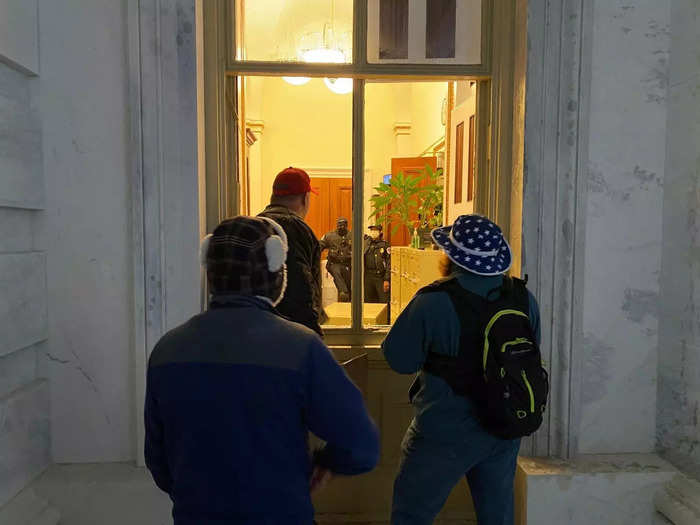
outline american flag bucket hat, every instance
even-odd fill
[[[432,237],[434,241],[447,255],[454,264],[470,272],[484,276],[494,276],[506,273],[512,265],[512,253],[500,227],[487,218],[479,215],[462,215],[457,218],[453,225],[437,228],[432,231]]]

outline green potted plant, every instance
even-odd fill
[[[412,240],[417,234],[417,229],[423,227],[431,228],[442,225],[442,217],[443,187],[441,181],[443,169],[433,170],[428,164],[420,173],[414,174],[400,172],[391,179],[391,184],[380,183],[374,190],[376,194],[370,198],[373,210],[370,216],[381,223],[392,224],[392,234],[396,232],[401,225],[407,227]]]

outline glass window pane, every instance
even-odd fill
[[[380,40],[379,57],[383,59],[404,59],[408,58],[408,15],[409,7],[408,0],[380,0],[379,26],[380,26],[379,34]]]
[[[482,0],[387,0],[368,0],[367,43],[367,55],[369,63],[444,64],[470,65],[481,64]]]
[[[375,326],[394,321],[418,290],[439,277],[440,252],[433,249],[430,233],[433,228],[442,224],[442,212],[445,183],[443,168],[447,152],[446,145],[448,82],[368,82],[365,93],[365,175],[364,202],[363,292],[364,326]]]
[[[238,31],[237,45],[237,59],[253,61],[332,63],[350,63],[352,59],[353,0],[236,0],[236,11]]]
[[[456,0],[432,0],[426,3],[426,58],[455,58]]]
[[[459,122],[456,127],[456,138],[454,146],[456,151],[456,159],[454,177],[454,185],[455,189],[454,196],[454,203],[457,204],[462,202],[463,188],[463,159],[464,137],[464,122]]]
[[[321,300],[327,316],[322,323],[324,328],[335,327],[349,327],[351,323],[351,268],[350,259],[353,222],[352,213],[352,95],[333,92],[322,78],[315,78],[302,85],[292,85],[281,77],[244,77],[242,102],[240,109],[246,128],[244,146],[245,161],[238,164],[246,170],[238,174],[241,188],[249,188],[246,192],[240,191],[240,208],[243,214],[257,215],[270,204],[273,182],[280,171],[290,166],[301,168],[308,173],[313,191],[304,220],[319,240],[324,238],[318,267],[321,274]],[[290,272],[288,290],[293,290],[294,284],[304,277]],[[282,313],[293,319],[296,312],[286,310],[282,304]],[[338,221],[342,218],[347,219],[347,228],[338,228]]]

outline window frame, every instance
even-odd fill
[[[494,0],[483,0],[481,12],[481,63],[469,65],[439,64],[368,63],[367,58],[367,1],[355,0],[353,7],[353,61],[346,64],[314,64],[294,62],[252,61],[237,60],[237,34],[236,3],[247,0],[223,0],[225,26],[218,39],[225,52],[224,82],[228,86],[227,109],[234,115],[234,119],[224,119],[224,137],[235,137],[238,118],[237,106],[241,103],[238,91],[238,78],[248,76],[278,76],[341,77],[353,79],[352,134],[353,224],[362,225],[364,221],[365,85],[375,79],[402,81],[477,81],[477,99],[483,102],[477,105],[477,126],[482,143],[476,148],[485,154],[490,147],[488,136],[490,132],[491,108],[488,104],[492,73],[492,36]],[[392,325],[365,326],[362,320],[362,293],[353,293],[351,301],[351,325],[347,327],[324,327],[326,343],[331,346],[351,346],[378,347]],[[218,185],[228,190],[226,209],[229,215],[239,213],[238,195],[240,188],[221,179],[231,180],[239,169],[239,148],[233,138],[228,149],[232,152],[230,160],[223,166],[226,173],[219,175]],[[352,290],[363,290],[363,268],[362,250],[352,250],[352,266],[361,270],[352,272]],[[353,230],[353,244],[360,247],[363,243],[363,229],[356,226]]]
[[[324,76],[369,79],[373,78],[400,77],[416,78],[433,77],[447,78],[452,80],[468,78],[478,79],[490,77],[492,69],[492,36],[494,0],[482,0],[481,19],[481,63],[465,65],[453,64],[425,64],[385,63],[377,64],[369,63],[367,59],[367,20],[368,8],[366,0],[353,0],[353,54],[351,63],[341,64],[312,64],[297,62],[252,61],[237,59],[237,36],[239,27],[236,17],[236,2],[243,2],[251,0],[226,0],[227,39],[225,65],[227,73],[246,76],[255,75],[273,76],[277,75],[302,76]]]

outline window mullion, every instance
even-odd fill
[[[363,289],[363,273],[362,262],[363,258],[364,188],[364,91],[365,83],[364,79],[355,79],[353,92],[352,145],[352,211],[353,225],[352,240],[353,244],[352,257],[352,286],[351,303],[352,319],[351,326],[354,333],[362,331]]]
[[[368,7],[366,1],[358,1],[354,1],[353,20],[353,64],[355,68],[363,68],[367,63],[367,17]]]

